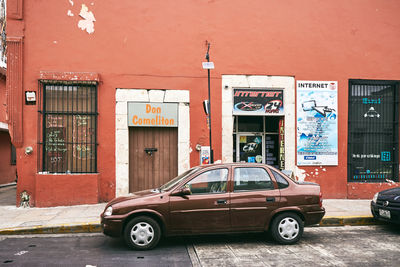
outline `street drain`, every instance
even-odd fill
[[[9,263],[12,263],[14,261],[12,260],[7,260],[2,263],[7,263],[5,264]]]
[[[143,256],[139,256],[139,257],[136,258],[138,259],[144,259],[144,257]]]
[[[27,247],[36,247],[36,245],[30,245]]]

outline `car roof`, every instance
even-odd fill
[[[267,164],[259,163],[252,163],[240,162],[237,162],[233,163],[216,163],[212,164],[200,165],[193,168],[202,168],[221,167],[228,167],[232,166],[249,167],[266,167],[276,169],[272,166]]]

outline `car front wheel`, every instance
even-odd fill
[[[161,233],[160,227],[158,223],[153,219],[149,217],[145,216],[139,216],[129,221],[124,230],[124,238],[126,243],[130,248],[138,250],[145,250],[154,248],[158,243],[160,239]]]
[[[271,227],[271,234],[274,239],[279,243],[284,244],[293,244],[299,241],[303,233],[304,228],[304,224],[302,220],[301,220],[299,216],[293,213],[282,213],[277,216],[273,221]]]

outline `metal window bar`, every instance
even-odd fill
[[[93,82],[44,81],[39,81],[39,88],[40,98],[39,109],[38,130],[38,136],[40,141],[38,142],[39,152],[38,169],[43,172],[54,173],[93,173],[97,172],[97,121],[98,114],[97,105],[97,83]]]
[[[398,146],[398,96],[399,82],[394,81],[349,80],[349,87],[348,134],[348,182],[382,182],[390,180],[397,182],[399,181],[398,164],[399,144]]]

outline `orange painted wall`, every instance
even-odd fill
[[[400,10],[400,0],[310,0],[306,1],[290,0],[283,1],[265,0],[243,1],[239,0],[217,1],[184,0],[166,1],[162,0],[144,1],[122,0],[118,1],[76,0],[72,6],[69,1],[24,1],[24,90],[38,90],[39,72],[43,70],[54,71],[95,72],[100,73],[99,98],[98,167],[101,174],[98,183],[98,201],[110,200],[115,194],[115,136],[115,88],[178,89],[190,90],[190,112],[191,116],[190,135],[192,150],[190,161],[192,166],[197,165],[199,156],[194,146],[198,143],[207,146],[208,132],[201,102],[207,98],[207,74],[201,67],[206,50],[205,41],[211,42],[210,56],[216,67],[212,72],[211,82],[213,142],[215,160],[221,159],[221,115],[221,74],[283,75],[294,76],[296,80],[333,80],[339,83],[339,104],[338,108],[339,130],[339,167],[326,167],[327,172],[319,172],[318,176],[311,175],[306,179],[320,183],[325,198],[343,198],[356,196],[348,192],[347,177],[347,120],[348,78],[397,80],[400,76],[400,51],[397,46],[400,41],[400,20],[396,19]],[[20,182],[17,191],[28,190],[35,192],[36,154],[26,156],[20,148],[18,152]],[[33,146],[36,152],[37,134],[37,106],[24,106],[23,112],[24,124],[24,147]],[[90,34],[78,28],[82,4],[86,4],[95,17],[94,33]],[[11,19],[8,23],[8,35],[21,31],[21,24]],[[378,187],[370,185],[371,191],[356,197],[370,197]],[[305,167],[308,174],[315,168]],[[42,191],[42,198],[46,199],[46,191]]]
[[[53,175],[37,174],[35,177],[35,186],[36,190],[35,192],[27,191],[30,196],[36,196],[32,199],[30,204],[39,207],[62,206],[77,205],[85,203],[86,204],[93,204],[98,203],[98,194],[97,190],[99,177],[101,175],[95,174],[85,175],[75,174]]]

